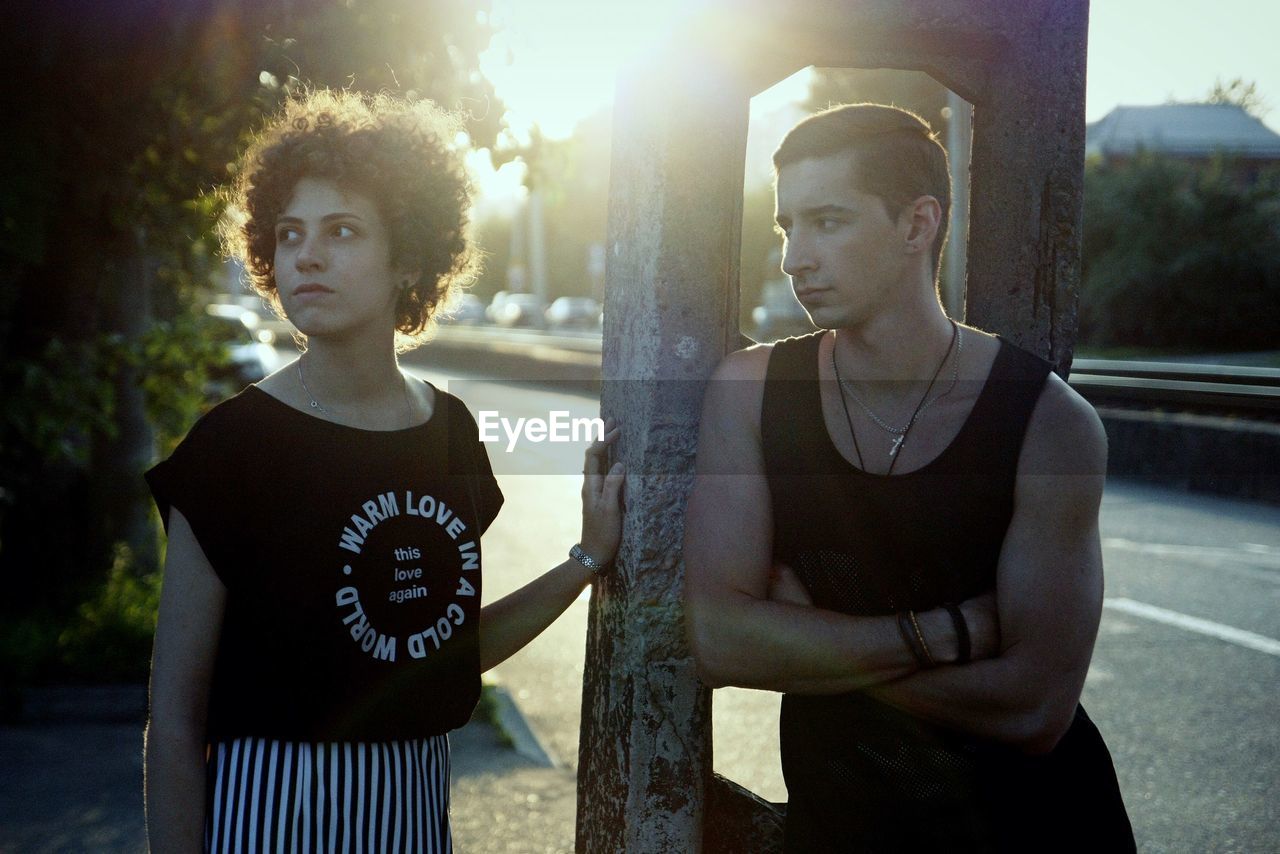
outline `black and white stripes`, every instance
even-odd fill
[[[421,739],[379,743],[302,743],[247,737],[213,744],[208,764],[206,827],[206,850],[213,852],[369,852],[422,852],[444,854],[452,851],[448,813],[449,779],[449,747],[446,734]]]

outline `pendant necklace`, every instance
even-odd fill
[[[950,321],[952,325],[952,337],[946,352],[934,372],[926,389],[907,424],[901,428],[892,428],[873,415],[877,424],[888,431],[897,435],[889,452],[891,460],[886,476],[891,474],[896,464],[899,452],[913,426],[926,408],[926,403],[940,373],[955,348],[959,333],[959,326],[954,321]],[[860,468],[866,471],[865,465],[849,410],[845,390],[845,382],[840,375],[835,353],[838,331],[833,330],[833,341],[831,356],[833,371]],[[951,388],[937,397],[942,397],[949,393],[955,384],[954,378]],[[855,400],[866,409],[868,408],[855,395]],[[956,379],[958,379],[958,357],[955,368]]]
[[[302,366],[303,358],[301,354],[296,363],[299,382],[309,402],[309,406],[314,410],[327,415],[336,414],[320,404],[306,384]],[[402,381],[401,385],[407,412],[410,414],[412,421],[413,408],[409,397],[407,381],[401,374]]]
[[[875,413],[860,397],[851,379],[845,379],[840,382],[848,394],[877,426],[886,432],[899,438],[891,454],[896,452],[896,448],[908,428],[906,426],[896,427],[889,424]],[[921,419],[932,405],[952,392],[958,384],[958,369],[963,350],[963,330],[957,326],[955,330],[955,355],[951,380],[946,390],[925,402],[916,416],[916,420]]]
[[[297,359],[297,371],[300,384],[309,401],[310,408],[326,414],[332,414],[321,405],[310,391],[305,381],[302,365],[302,355]]]

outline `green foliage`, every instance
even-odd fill
[[[45,611],[0,621],[0,702],[7,712],[14,698],[4,695],[45,676],[56,677],[58,662],[57,644],[60,631],[60,622]],[[0,712],[0,720],[8,715]]]
[[[118,544],[108,574],[70,615],[49,611],[20,615],[0,624],[0,678],[9,690],[34,683],[61,681],[96,682],[143,681],[147,674],[158,609],[160,590],[159,571],[139,572],[127,547]]]
[[[184,313],[172,321],[156,322],[139,341],[130,342],[117,335],[100,335],[87,342],[68,342],[58,338],[50,340],[35,359],[9,358],[0,369],[0,379],[6,392],[0,402],[0,485],[15,489],[30,475],[49,465],[87,466],[94,435],[113,436],[116,430],[114,377],[124,365],[140,366],[148,416],[164,442],[171,442],[186,432],[206,402],[204,391],[210,371],[227,361],[223,344],[197,314]]]
[[[1263,118],[1271,110],[1265,98],[1258,92],[1256,82],[1246,81],[1239,76],[1227,82],[1218,79],[1205,98],[1205,103],[1237,105],[1256,118]]]
[[[481,721],[489,725],[496,739],[505,748],[514,748],[514,741],[510,733],[503,725],[499,709],[498,686],[486,680],[482,682],[481,691],[477,704],[472,713],[472,721]]]
[[[142,368],[142,384],[146,399],[148,420],[156,430],[162,452],[167,454],[186,432],[208,403],[206,392],[211,372],[228,364],[228,355],[221,337],[198,315],[187,311],[170,321],[157,321],[140,340],[136,353],[137,364]]]
[[[139,574],[127,547],[118,545],[106,579],[92,597],[79,606],[75,620],[61,630],[57,639],[58,662],[66,677],[81,680],[109,682],[144,680],[147,674],[159,603],[161,576],[156,569]]]
[[[96,432],[110,433],[114,428],[114,391],[108,377],[118,353],[117,342],[104,336],[89,342],[70,343],[58,338],[49,340],[36,359],[8,358],[0,370],[5,393],[0,403],[0,477],[6,477],[1,483],[11,483],[10,474],[30,454],[43,463],[85,464],[88,458],[88,440]]]
[[[1228,351],[1273,348],[1280,337],[1280,174],[1273,173],[1250,185],[1240,180],[1229,161],[1217,160],[1204,167],[1145,153],[1128,163],[1109,165],[1091,161],[1085,174],[1083,272],[1080,324],[1082,346],[1135,346]]]

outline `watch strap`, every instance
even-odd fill
[[[570,558],[577,561],[596,575],[602,574],[605,568],[605,564],[601,563],[591,556],[582,548],[580,544],[575,544],[569,551]]]

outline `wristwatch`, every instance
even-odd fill
[[[570,558],[577,561],[596,575],[603,575],[606,565],[601,563],[592,557],[582,548],[580,544],[575,544],[571,549],[569,553]]]

